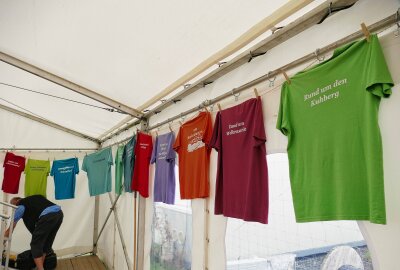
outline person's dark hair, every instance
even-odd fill
[[[18,207],[20,200],[23,198],[19,197],[14,197],[10,200],[10,204],[17,205]]]

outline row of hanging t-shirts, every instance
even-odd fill
[[[377,35],[372,35],[370,41],[362,40],[345,45],[335,50],[331,58],[307,70],[298,73],[285,82],[282,87],[277,127],[288,139],[289,170],[296,221],[301,222],[332,220],[369,220],[375,223],[386,224],[384,192],[382,145],[378,121],[378,110],[381,97],[390,97],[393,84]],[[124,145],[118,146],[115,159],[115,193],[138,191],[145,198],[149,197],[149,164],[155,162],[154,201],[174,204],[175,192],[175,160],[178,153],[180,195],[182,199],[208,198],[210,193],[209,174],[211,149],[218,151],[215,204],[215,214],[268,224],[268,171],[266,155],[266,140],[261,97],[256,97],[217,113],[213,127],[210,112],[202,111],[194,118],[182,124],[176,137],[173,132],[157,136],[153,145],[153,137],[140,131]],[[26,165],[23,157],[8,153],[4,162],[5,171],[2,190],[11,194],[18,191],[19,175],[26,170],[25,195],[45,194],[46,179],[49,172],[54,176],[56,199],[74,198],[75,176],[79,171],[77,159],[55,160],[50,172],[50,162],[29,159]],[[87,172],[90,196],[111,192],[111,167],[114,162],[110,147],[84,157],[82,170]]]

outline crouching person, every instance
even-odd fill
[[[18,206],[16,210],[13,224],[14,228],[19,220],[22,218],[25,225],[32,235],[31,244],[30,242],[32,256],[38,270],[44,270],[44,262],[46,255],[51,253],[54,240],[63,220],[63,213],[60,206],[53,203],[41,195],[33,195],[25,198],[15,197],[10,200],[11,204]],[[5,231],[5,236],[9,237],[9,228]]]

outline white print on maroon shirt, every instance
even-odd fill
[[[247,130],[246,125],[245,127],[245,122],[237,122],[234,124],[229,124],[229,129],[226,133],[227,136],[234,135],[244,132],[248,131]]]
[[[188,141],[188,145],[187,150],[188,152],[192,152],[205,146],[204,142],[202,140],[204,132],[203,130],[198,130],[198,128],[194,128],[196,129],[193,129],[193,133],[187,137]]]
[[[16,167],[20,167],[19,163],[14,161],[8,160],[6,163],[6,165],[8,165]]]

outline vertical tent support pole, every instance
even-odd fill
[[[128,255],[125,243],[122,232],[122,229],[120,224],[118,215],[116,210],[116,206],[117,198],[113,203],[113,201],[112,197],[110,193],[108,193],[110,201],[113,206],[114,207],[110,210],[114,212],[114,216],[117,226],[120,238],[124,253],[126,262],[127,264],[128,270],[130,270],[132,269],[130,264]]]
[[[140,196],[137,196],[138,203],[137,224],[137,230],[138,234],[137,241],[138,242],[134,244],[137,246],[136,259],[136,264],[137,266],[135,270],[144,270],[144,256],[145,236],[146,232],[145,227],[146,202],[146,199]],[[147,130],[148,126],[148,119],[145,119],[141,121],[141,126],[140,128],[142,131]]]
[[[99,215],[99,208],[100,200],[99,196],[96,196],[95,198],[94,221],[93,238],[93,254],[96,255],[97,255],[98,250],[97,249],[98,233]]]

